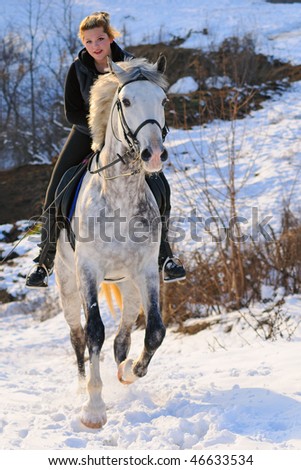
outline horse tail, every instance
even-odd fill
[[[116,318],[116,313],[113,301],[113,295],[120,310],[122,311],[123,305],[122,296],[121,292],[119,288],[116,284],[111,283],[113,284],[102,283],[101,286],[101,294],[103,294],[105,298],[108,305],[110,311],[113,317]]]

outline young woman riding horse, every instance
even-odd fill
[[[115,62],[131,59],[133,56],[120,48],[114,40],[119,34],[110,24],[110,19],[108,13],[102,12],[96,12],[86,18],[80,23],[79,36],[84,46],[77,58],[70,67],[65,84],[65,112],[67,120],[73,125],[72,129],[55,166],[46,194],[42,222],[40,252],[38,257],[34,260],[37,264],[35,268],[27,278],[26,283],[27,287],[46,287],[48,278],[53,269],[58,231],[56,222],[54,202],[56,189],[64,173],[72,166],[79,164],[91,151],[92,142],[88,122],[90,88],[99,76],[107,73],[107,59],[108,55]],[[166,283],[185,279],[186,274],[183,266],[179,260],[173,256],[167,237],[170,208],[170,189],[167,181],[162,171],[158,173],[159,178],[155,178],[151,175],[146,175],[147,182],[153,192],[157,191],[158,185],[162,187],[166,197],[162,219],[162,233],[159,257],[159,268],[163,270],[163,277]]]
[[[93,139],[93,150],[102,146],[99,156],[93,157],[81,185],[71,227],[75,234],[76,242],[73,250],[66,236],[66,230],[62,228],[58,241],[58,249],[55,262],[56,278],[65,318],[70,328],[71,341],[76,354],[80,383],[85,377],[85,348],[89,353],[89,375],[87,383],[87,399],[83,404],[80,415],[81,422],[89,427],[98,428],[105,424],[107,417],[102,391],[101,367],[99,357],[105,338],[105,319],[99,301],[99,291],[106,293],[120,291],[119,302],[121,312],[120,323],[114,342],[114,356],[118,368],[117,375],[121,383],[130,384],[146,375],[152,358],[164,339],[165,330],[160,311],[159,292],[160,288],[158,262],[162,224],[158,204],[145,180],[145,175],[159,172],[168,156],[164,143],[166,130],[164,109],[166,102],[165,56],[161,56],[155,64],[148,63],[145,59],[134,59],[117,64],[109,60],[111,73],[101,76],[91,88],[90,126]],[[131,344],[131,333],[142,305],[146,324],[140,355],[135,358],[129,357]],[[122,222],[116,231],[116,213]],[[105,124],[105,139],[102,147],[103,135],[102,124]],[[83,306],[85,318],[80,314]]]

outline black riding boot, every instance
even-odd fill
[[[43,215],[41,234],[40,253],[34,260],[37,265],[33,271],[28,274],[26,281],[26,286],[31,288],[48,287],[48,279],[53,270],[54,261],[56,250],[56,239],[57,241],[56,224],[55,212],[52,208]]]
[[[169,217],[167,213],[161,217],[162,225],[161,240],[159,254],[159,268],[162,273],[163,281],[166,283],[174,282],[186,279],[186,272],[184,267],[180,260],[173,255],[168,239],[168,223]]]

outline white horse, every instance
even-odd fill
[[[84,353],[87,345],[89,353],[90,373],[87,385],[88,399],[81,409],[81,420],[87,427],[101,428],[106,422],[106,411],[102,396],[102,384],[99,367],[99,356],[105,337],[105,331],[99,310],[98,298],[100,285],[106,283],[118,283],[122,296],[122,316],[118,332],[114,342],[114,353],[118,368],[118,379],[124,383],[130,383],[146,374],[151,358],[164,339],[165,331],[159,308],[159,284],[158,261],[161,227],[159,210],[154,197],[145,181],[145,174],[159,172],[168,156],[163,144],[166,131],[164,109],[166,101],[165,59],[162,55],[154,65],[143,59],[135,59],[117,64],[109,62],[111,73],[99,77],[91,90],[90,125],[93,137],[93,150],[99,150],[106,140],[98,158],[94,158],[81,187],[72,224],[76,239],[74,252],[66,239],[65,229],[60,234],[55,266],[57,281],[65,317],[70,329],[71,341],[76,354],[80,379],[85,376]],[[131,330],[139,313],[142,304],[146,319],[144,346],[140,356],[134,361],[128,358]],[[81,323],[81,305],[84,310],[86,323],[84,329]]]

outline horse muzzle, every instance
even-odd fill
[[[141,158],[145,165],[144,165],[146,170],[152,172],[160,171],[162,168],[162,162],[166,161],[168,157],[168,153],[166,149],[165,148],[156,150],[154,150],[150,148],[144,148],[146,149],[142,150],[140,154]]]

